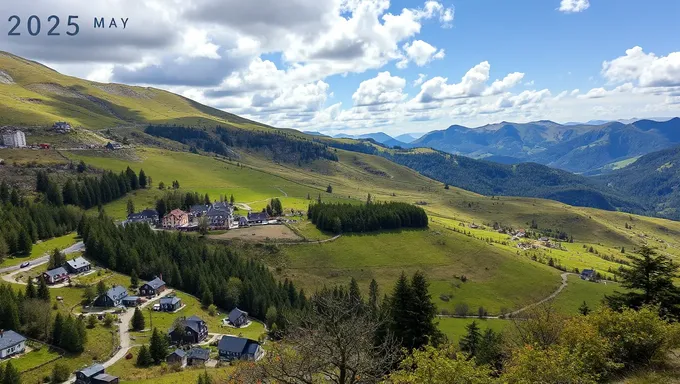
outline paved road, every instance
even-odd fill
[[[74,253],[79,251],[84,250],[85,247],[83,242],[81,241],[61,251],[66,254]],[[47,253],[40,257],[30,260],[31,266],[36,266],[44,263],[49,261],[49,253]],[[0,274],[15,271],[21,269],[20,265],[10,266],[11,267],[0,268]],[[23,269],[28,269],[27,267]]]

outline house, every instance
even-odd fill
[[[181,321],[178,327],[170,331],[169,335],[172,342],[178,344],[183,343],[196,344],[206,339],[208,335],[208,331],[207,324],[203,320],[196,316],[192,316]]]
[[[150,225],[154,226],[158,223],[159,219],[158,212],[153,209],[146,209],[142,211],[137,213],[132,213],[128,215],[127,219],[123,224],[134,223],[146,223]]]
[[[233,223],[233,217],[232,213],[228,210],[210,208],[205,215],[205,217],[208,222],[208,226],[212,228],[230,228]]]
[[[233,206],[231,205],[227,202],[219,202],[217,201],[212,204],[212,209],[223,210],[227,210],[232,213],[233,213]]]
[[[105,373],[105,369],[103,365],[99,364],[95,364],[83,369],[76,372],[76,384],[119,384],[119,378]]]
[[[540,237],[538,240],[538,241],[543,242],[548,242],[549,240],[549,238],[547,237]]]
[[[24,132],[17,130],[11,130],[9,131],[3,132],[2,136],[3,144],[8,147],[15,148],[21,148],[26,147],[26,141]]]
[[[201,348],[194,348],[189,351],[187,358],[187,364],[190,366],[204,365],[209,359],[210,350]]]
[[[71,131],[71,126],[69,123],[65,122],[55,122],[52,127],[53,130],[57,133],[63,134]]]
[[[235,308],[229,313],[228,318],[229,323],[235,327],[240,327],[248,323],[248,313],[237,308]]]
[[[185,226],[189,223],[189,218],[187,213],[179,209],[174,209],[162,218],[162,226],[165,228],[176,228],[181,226]]]
[[[218,345],[219,359],[228,361],[237,360],[246,360],[257,361],[262,357],[263,351],[259,343],[253,340],[239,337],[224,335],[219,341]]]
[[[591,281],[597,281],[597,274],[595,270],[591,269],[585,269],[581,271],[580,277],[582,280]]]
[[[23,336],[11,330],[4,331],[0,330],[0,359],[4,359],[9,357],[13,355],[23,353],[25,350],[25,344],[27,339]]]
[[[68,274],[67,270],[63,267],[59,267],[47,271],[42,274],[45,280],[49,284],[55,284],[60,282],[68,278]]]
[[[105,147],[110,150],[115,150],[122,149],[122,145],[119,143],[112,141],[110,143],[109,141]]]
[[[174,350],[171,354],[167,356],[166,361],[169,364],[180,365],[178,366],[183,367],[187,365],[187,354],[184,350],[178,349]]]
[[[141,303],[141,298],[137,296],[127,296],[122,299],[122,304],[127,307],[135,307]]]
[[[238,223],[239,227],[244,227],[249,225],[248,220],[247,218],[243,216],[239,216],[238,219]]]
[[[524,229],[519,229],[515,235],[515,236],[520,237],[526,237],[526,233]]]
[[[160,311],[171,312],[173,312],[181,308],[182,304],[181,299],[175,296],[171,296],[173,297],[162,297],[159,301]]]
[[[265,224],[269,221],[269,216],[266,212],[262,212],[256,213],[249,212],[247,218],[248,224]]]
[[[99,307],[115,307],[119,306],[123,304],[122,300],[128,296],[128,291],[122,286],[118,285],[109,289],[105,294],[100,296],[96,298],[94,302],[94,306]]]
[[[139,289],[140,295],[149,297],[150,296],[154,296],[162,292],[167,288],[165,282],[158,277],[157,277],[152,280],[142,285]]]
[[[210,205],[200,204],[195,204],[197,205],[192,205],[189,210],[189,214],[193,220],[193,218],[201,217],[207,213],[210,208]]]
[[[66,262],[66,267],[70,273],[75,274],[86,272],[91,270],[91,264],[87,260],[82,257],[77,257]]]

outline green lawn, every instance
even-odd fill
[[[553,303],[561,312],[572,315],[579,314],[578,309],[582,304],[585,301],[589,307],[593,310],[600,306],[605,295],[610,295],[616,290],[623,290],[618,284],[610,282],[605,283],[596,283],[582,280],[577,276],[569,274],[567,287],[556,297]]]
[[[50,239],[39,242],[33,245],[32,250],[30,255],[26,257],[9,257],[0,263],[0,267],[5,267],[17,265],[34,259],[43,256],[44,254],[52,252],[55,248],[62,249],[74,244],[77,242],[77,235],[75,232],[63,236]]]
[[[25,372],[25,371],[56,359],[61,355],[57,352],[44,345],[43,345],[37,350],[34,345],[28,346],[34,348],[33,350],[17,358],[11,359],[13,366],[20,372]],[[0,366],[7,364],[4,361]]]
[[[460,318],[437,318],[439,328],[448,338],[450,342],[456,344],[466,332],[466,326],[475,321],[481,330],[482,332],[488,328],[501,333],[507,327],[512,326],[512,322],[509,320],[495,319],[482,319]]]

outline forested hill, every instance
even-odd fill
[[[618,191],[633,199],[646,201],[655,214],[680,221],[680,146],[656,152],[643,156],[630,165],[606,175],[594,178],[609,189]]]
[[[626,198],[614,188],[608,189],[588,178],[534,163],[525,163],[510,165],[477,160],[462,156],[452,155],[437,151],[397,151],[392,153],[383,152],[382,155],[399,164],[406,166],[443,183],[486,195],[501,195],[535,197],[557,200],[571,205],[591,207],[608,210],[615,210],[619,209],[634,212],[645,212],[647,208]]]

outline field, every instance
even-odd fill
[[[303,239],[292,230],[284,225],[264,225],[260,226],[256,226],[236,229],[227,231],[221,234],[209,235],[207,237],[213,240],[227,240],[238,239],[248,241],[274,241],[279,240],[290,241],[301,240]]]
[[[60,353],[44,345],[36,348],[35,343],[31,343],[26,347],[33,349],[30,351],[20,356],[20,357],[11,359],[13,366],[20,372],[24,372],[56,359],[60,358]],[[0,366],[1,367],[7,364],[3,362]]]
[[[55,248],[62,249],[69,247],[77,242],[77,233],[72,233],[63,236],[50,239],[39,242],[33,245],[30,256],[24,257],[9,257],[0,263],[0,268],[17,265],[45,255],[52,252]]]
[[[602,283],[596,283],[585,281],[574,275],[568,276],[568,286],[555,298],[554,303],[555,307],[567,314],[572,315],[579,314],[578,309],[582,304],[585,301],[590,309],[594,310],[602,305],[602,300],[605,295],[611,295],[617,290],[621,291],[622,289],[618,284],[610,282]]]
[[[450,342],[457,344],[461,337],[466,334],[466,326],[475,321],[482,332],[488,328],[489,328],[497,332],[502,332],[506,329],[513,326],[511,320],[488,319],[456,318],[437,318],[439,328],[448,338]]]

